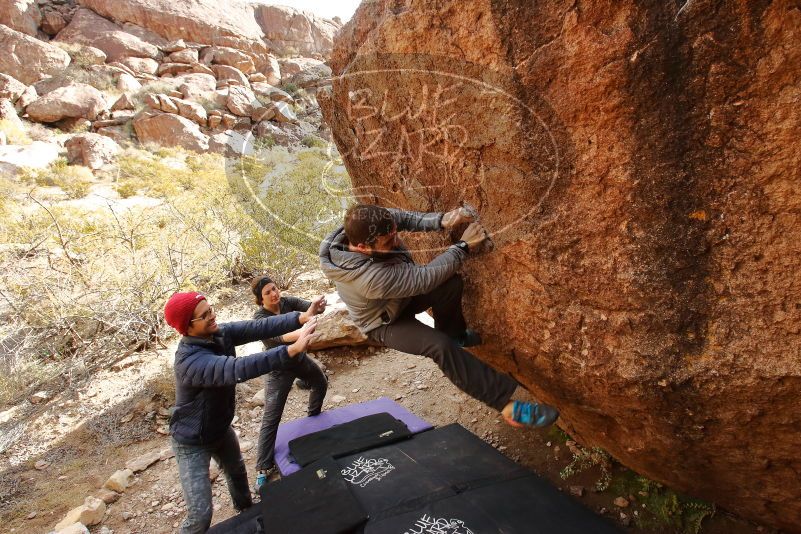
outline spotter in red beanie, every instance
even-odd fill
[[[186,292],[182,293],[176,293],[171,296],[167,302],[164,310],[166,323],[185,336],[195,309],[200,302],[206,299],[203,295],[197,292]]]

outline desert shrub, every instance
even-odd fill
[[[85,197],[88,193],[92,183],[93,177],[91,170],[86,167],[80,166],[70,166],[65,158],[60,158],[45,169],[27,169],[22,175],[23,179],[31,181],[40,186],[58,187],[64,191],[70,199],[76,199]]]
[[[174,149],[152,152],[130,149],[119,156],[115,187],[121,196],[146,195],[158,200],[121,207],[108,200],[107,205],[60,204],[37,198],[35,189],[26,200],[11,198],[0,236],[0,273],[0,378],[0,405],[16,400],[49,381],[63,388],[128,353],[154,347],[170,331],[164,328],[162,312],[165,299],[176,290],[198,289],[211,294],[264,269],[287,286],[303,270],[314,265],[319,236],[339,221],[346,176],[341,173],[325,176],[329,164],[319,150],[303,150],[293,155],[282,148],[267,153],[264,159],[251,158],[229,161],[215,154],[197,154]],[[62,159],[45,171],[30,174],[30,181],[58,185],[71,168]],[[264,206],[296,226],[294,230],[265,215]]]
[[[31,143],[31,139],[26,131],[18,123],[5,119],[0,119],[0,132],[4,133],[9,144],[16,145],[26,145]]]
[[[121,198],[126,199],[137,195],[137,190],[135,185],[129,181],[125,181],[127,182],[116,184],[114,187],[115,190]]]
[[[309,148],[324,148],[328,145],[326,141],[319,137],[314,135],[307,135],[302,139],[301,144]]]
[[[267,135],[267,136],[255,138],[254,143],[254,151],[270,150],[277,145],[275,138],[271,135]]]
[[[287,93],[296,98],[302,91],[300,87],[294,83],[290,83],[282,84],[281,89]]]
[[[116,88],[115,78],[110,73],[98,70],[92,70],[85,66],[79,63],[71,63],[67,68],[58,75],[64,79],[70,81],[89,85],[101,91],[114,91]]]

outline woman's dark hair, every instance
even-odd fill
[[[265,275],[254,278],[250,283],[252,292],[255,298],[255,303],[259,305],[259,306],[263,305],[262,292],[264,287],[269,284],[274,282],[272,279]]]
[[[344,230],[350,244],[355,245],[364,244],[369,246],[373,245],[378,237],[390,234],[396,226],[391,214],[387,209],[376,205],[358,204],[349,208],[346,213],[344,220]]]

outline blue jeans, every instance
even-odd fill
[[[258,454],[256,468],[260,470],[266,470],[274,467],[274,454],[277,431],[289,392],[296,377],[306,381],[310,387],[308,410],[308,415],[312,416],[320,414],[327,387],[327,379],[324,373],[316,363],[309,357],[299,355],[300,360],[296,364],[281,370],[277,370],[265,375],[265,402],[258,444]]]
[[[172,445],[176,455],[181,483],[188,514],[180,529],[180,534],[201,534],[206,532],[210,527],[213,511],[211,482],[209,478],[210,459],[214,458],[224,473],[234,506],[237,511],[242,511],[253,505],[248,483],[246,469],[237,438],[233,429],[230,425],[224,436],[216,442],[204,445],[187,445],[179,443],[173,438]]]

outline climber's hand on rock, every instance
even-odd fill
[[[479,223],[474,222],[470,224],[462,235],[461,240],[467,243],[471,254],[478,250],[487,238],[487,233],[483,226]]]
[[[469,211],[461,207],[448,212],[443,215],[441,223],[442,229],[449,230],[458,226],[463,223],[473,222],[473,218]]]

